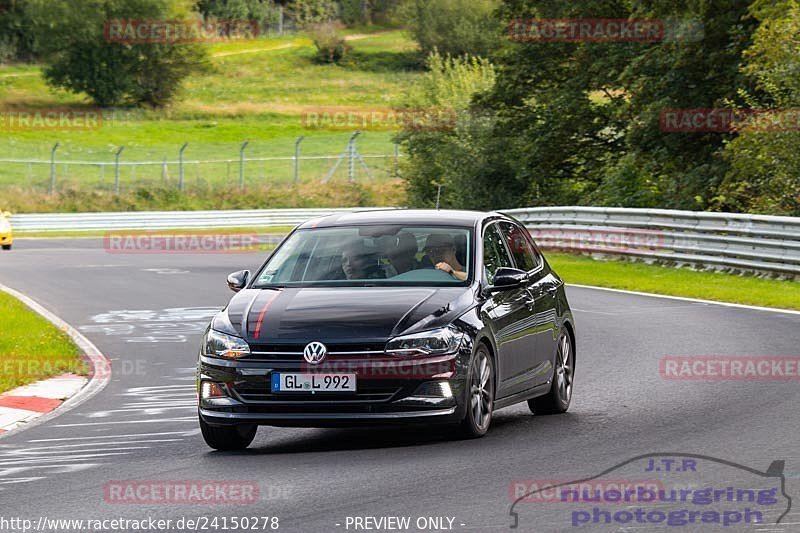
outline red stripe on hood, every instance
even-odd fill
[[[264,316],[267,310],[271,304],[277,297],[281,291],[277,290],[274,294],[265,304],[258,316],[256,326],[254,333],[254,338],[259,339],[260,335],[261,327]]]

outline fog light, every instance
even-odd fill
[[[227,396],[223,388],[219,383],[204,381],[201,386],[201,399],[223,398]]]
[[[453,396],[451,387],[449,382],[445,381],[439,381],[437,382],[430,382],[420,385],[413,395],[413,396],[418,397],[449,398]]]

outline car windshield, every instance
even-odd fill
[[[393,225],[372,225],[298,230],[277,250],[262,269],[253,286],[257,288],[281,286],[456,286],[469,284],[470,279],[470,266],[472,262],[471,230],[466,228],[446,227],[428,227]]]

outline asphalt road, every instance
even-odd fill
[[[423,427],[367,430],[261,428],[250,450],[233,453],[212,452],[202,441],[196,420],[193,373],[200,333],[212,312],[227,303],[226,273],[243,268],[257,268],[264,254],[109,254],[100,240],[19,240],[12,252],[0,253],[0,282],[27,294],[82,331],[114,362],[112,380],[101,393],[73,410],[39,426],[0,439],[0,530],[14,530],[1,518],[54,519],[179,519],[183,517],[278,517],[281,531],[356,531],[354,517],[411,517],[411,530],[505,531],[515,521],[510,513],[520,479],[535,487],[533,480],[580,480],[605,473],[607,479],[643,479],[656,473],[615,467],[642,454],[702,455],[705,469],[683,475],[686,486],[724,488],[733,482],[748,486],[770,479],[756,474],[778,459],[784,461],[784,493],[800,495],[800,388],[797,380],[682,381],[662,378],[658,363],[664,356],[800,356],[800,316],[577,288],[567,290],[578,326],[577,379],[571,411],[563,416],[535,417],[524,404],[497,411],[490,434],[479,440],[455,441],[445,432]],[[110,503],[103,488],[113,481],[203,480],[256,482],[260,491],[256,502],[245,504]],[[575,527],[571,504],[521,502],[515,506],[521,531],[619,530],[698,530],[662,525],[588,523]],[[750,529],[762,531],[800,531],[800,500],[786,513],[785,501],[765,510],[765,523]],[[420,518],[448,517],[453,521],[419,523]],[[715,469],[711,457],[736,463]],[[393,523],[362,522],[387,531]],[[740,522],[722,529],[728,531],[746,529]],[[781,525],[768,525],[782,514]]]

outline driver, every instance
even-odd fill
[[[454,239],[449,234],[432,234],[427,237],[424,250],[426,254],[430,259],[435,268],[443,271],[451,275],[457,279],[463,281],[468,277],[464,266],[462,266],[455,255],[456,251]]]
[[[348,280],[381,279],[385,277],[378,262],[378,255],[373,249],[368,246],[361,240],[352,242],[345,247],[342,253],[342,268]]]

